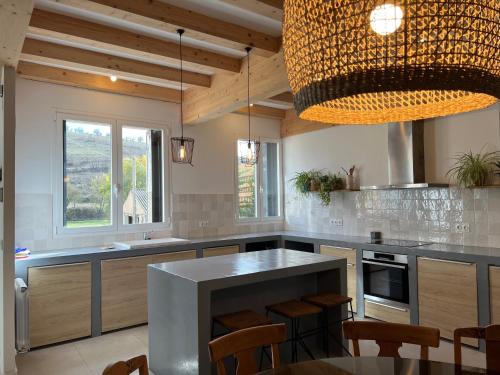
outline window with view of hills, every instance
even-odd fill
[[[260,153],[257,164],[249,165],[242,163],[239,156],[246,152],[248,140],[238,140],[237,143],[236,185],[237,195],[237,219],[242,220],[277,219],[281,217],[280,157],[279,141],[269,141],[261,142]]]
[[[141,224],[145,225],[165,222],[165,200],[163,130],[146,127],[125,125],[115,121],[103,122],[64,118],[62,122],[63,142],[62,152],[63,156],[62,227],[68,230],[118,228]]]

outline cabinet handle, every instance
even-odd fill
[[[474,265],[474,263],[468,262],[455,261],[442,259],[438,259],[425,257],[421,257],[420,259],[425,260],[438,262],[454,264],[470,266]]]
[[[369,300],[366,301],[369,303],[370,303],[384,307],[392,309],[403,312],[407,312],[408,310],[409,309],[401,308],[397,307],[381,303]]]

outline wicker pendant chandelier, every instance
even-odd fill
[[[192,165],[192,161],[194,145],[194,139],[192,138],[184,137],[183,132],[183,69],[182,46],[182,35],[184,32],[183,28],[176,31],[179,35],[180,70],[181,100],[180,106],[181,114],[180,122],[181,120],[181,137],[172,137],[171,141],[172,159],[174,163],[183,164],[187,164]]]
[[[238,147],[239,151],[239,158],[241,163],[250,166],[255,165],[258,161],[259,154],[260,148],[260,142],[256,140],[251,140],[251,113],[250,90],[250,54],[251,48],[246,46],[247,58],[247,99],[248,121],[248,140],[246,150],[243,146],[242,148]]]
[[[500,0],[395,0],[391,1],[363,0],[285,0],[283,31],[284,56],[296,110],[302,119],[338,124],[372,124],[430,118],[481,109],[495,103],[500,96]]]

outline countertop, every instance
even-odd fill
[[[212,280],[233,278],[248,275],[287,269],[289,271],[295,268],[305,267],[322,263],[329,263],[337,259],[330,256],[285,249],[261,250],[260,251],[227,255],[221,256],[174,262],[155,264],[150,265],[150,267],[196,282],[203,282]]]
[[[73,248],[45,251],[33,252],[27,259],[18,259],[16,263],[21,267],[23,263],[40,262],[50,259],[61,261],[81,261],[90,258],[108,259],[113,258],[141,255],[159,252],[179,251],[198,248],[231,245],[275,239],[291,240],[344,247],[371,250],[412,254],[419,256],[431,256],[445,259],[460,260],[472,262],[481,261],[500,263],[500,248],[492,247],[467,246],[439,243],[432,243],[417,247],[392,246],[375,244],[371,244],[369,237],[341,235],[336,234],[295,231],[278,231],[274,232],[262,232],[190,239],[187,243],[157,246],[152,246],[148,249],[135,249],[131,250],[109,249],[98,247]],[[72,259],[65,259],[71,257]]]

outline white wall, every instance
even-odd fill
[[[33,250],[67,247],[91,246],[142,235],[138,233],[130,235],[97,235],[67,238],[53,237],[52,207],[52,169],[61,167],[52,165],[52,154],[56,137],[54,116],[57,111],[72,111],[84,113],[133,119],[163,124],[171,128],[171,135],[180,136],[179,113],[179,105],[157,101],[38,82],[18,78],[17,103],[16,108],[18,124],[16,138],[16,186],[16,240],[18,245],[27,246]],[[172,170],[172,189],[174,194],[232,194],[234,190],[234,172],[235,142],[238,137],[247,137],[247,121],[244,116],[231,114],[216,120],[185,128],[185,135],[195,138],[194,167],[183,165],[173,165]],[[279,121],[254,118],[252,122],[253,126],[252,134],[257,137],[279,137]]]
[[[387,126],[382,125],[377,126],[339,126],[299,135],[288,137],[283,140],[284,148],[284,160],[285,176],[290,179],[296,171],[312,169],[326,169],[336,173],[342,166],[346,168],[353,164],[360,168],[359,173],[360,185],[370,185],[387,184],[388,178]],[[486,145],[485,150],[500,150],[500,121],[499,117],[500,105],[498,104],[484,110],[447,117],[426,120],[425,130],[426,173],[428,181],[437,182],[447,182],[446,172],[453,162],[453,156],[459,152],[469,151],[478,152]]]
[[[234,194],[234,174],[237,139],[248,138],[248,120],[245,115],[235,114],[230,114],[221,118],[186,128],[185,135],[195,139],[195,148],[193,160],[194,167],[179,165],[173,165],[173,190],[175,194]],[[259,118],[252,118],[252,137],[273,138],[280,138],[280,122],[276,120]]]

